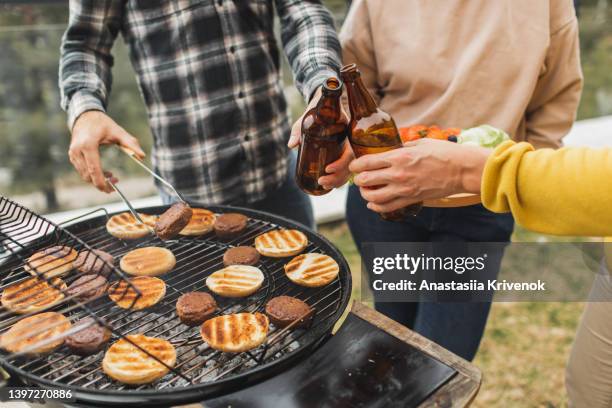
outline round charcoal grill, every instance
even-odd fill
[[[211,233],[198,237],[180,237],[165,242],[153,236],[135,240],[120,240],[107,233],[105,225],[110,213],[70,224],[65,233],[91,248],[104,250],[114,255],[117,261],[130,250],[146,246],[161,246],[169,249],[176,255],[177,265],[172,271],[159,277],[165,281],[167,289],[164,299],[155,306],[139,311],[121,309],[105,296],[88,305],[87,311],[77,305],[61,312],[74,321],[91,313],[107,322],[113,330],[112,344],[118,337],[137,333],[168,340],[176,347],[177,360],[173,371],[153,383],[137,386],[130,386],[114,381],[103,372],[101,366],[104,351],[85,358],[74,356],[64,345],[48,356],[35,357],[12,356],[4,351],[0,351],[0,362],[6,370],[26,383],[72,390],[78,401],[89,406],[166,405],[197,401],[232,392],[286,370],[328,338],[333,327],[347,306],[351,290],[351,276],[347,262],[338,250],[324,237],[289,220],[254,210],[224,206],[206,207],[216,213],[239,212],[250,218],[246,231],[234,240],[220,241]],[[205,278],[223,266],[222,257],[227,248],[240,245],[253,245],[255,236],[277,228],[298,229],[307,235],[309,243],[304,252],[317,252],[326,254],[335,259],[340,268],[339,276],[329,285],[319,288],[306,288],[293,284],[285,275],[283,266],[290,258],[274,258],[262,257],[259,266],[266,276],[262,288],[248,298],[228,299],[215,295],[221,314],[262,311],[268,300],[279,295],[294,296],[307,302],[314,310],[314,316],[309,327],[297,329],[281,329],[271,326],[266,343],[256,349],[236,354],[219,352],[208,347],[201,339],[198,327],[189,327],[181,323],[176,314],[175,303],[180,294],[196,290],[206,291]],[[18,269],[21,261],[11,254],[0,266],[2,289],[6,286],[7,275],[26,274]],[[137,209],[143,214],[160,214],[166,210],[167,205]],[[32,241],[28,246],[43,247],[50,244],[47,237]],[[2,202],[0,204],[0,245],[3,235]],[[0,324],[7,318],[4,312],[0,319]],[[118,275],[110,278],[111,282],[118,279]],[[204,207],[191,202],[192,207]]]

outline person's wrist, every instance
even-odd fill
[[[465,156],[464,164],[460,173],[460,183],[461,193],[480,194],[481,190],[481,184],[482,176],[488,158],[491,153],[490,149],[479,147],[469,147],[469,154]]]

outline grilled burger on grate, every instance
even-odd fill
[[[18,314],[24,314],[42,311],[55,305],[64,299],[64,295],[61,290],[67,290],[67,285],[59,278],[52,278],[49,285],[48,281],[33,277],[7,287],[3,291],[1,297],[2,306],[11,311]]]
[[[265,311],[271,322],[277,326],[284,327],[299,319],[301,320],[293,327],[302,327],[308,324],[312,317],[311,311],[312,311],[311,307],[303,301],[294,297],[286,296],[279,296],[274,298],[273,298],[266,304]]]
[[[176,309],[179,319],[185,324],[191,326],[199,325],[214,315],[218,309],[216,301],[209,293],[203,292],[188,292],[179,297],[176,304]]]
[[[308,244],[308,240],[305,234],[297,230],[291,229],[280,229],[267,232],[255,238],[255,247],[260,254],[265,256],[279,258],[293,256],[303,251]]]
[[[96,274],[105,276],[109,275],[112,269],[109,265],[114,265],[114,258],[111,254],[101,250],[94,249],[93,251],[84,250],[79,253],[78,256],[74,262],[74,268],[83,274]]]
[[[248,217],[242,214],[236,213],[226,213],[217,217],[214,224],[214,231],[218,238],[225,239],[231,239],[236,237],[243,233],[247,227],[248,223]]]
[[[108,281],[104,276],[98,275],[84,275],[75,280],[68,288],[66,293],[68,296],[72,296],[76,299],[84,302],[101,296],[105,293],[108,287]]]
[[[176,259],[173,253],[169,249],[158,247],[144,247],[132,250],[122,257],[120,261],[120,266],[123,271],[131,275],[138,276],[158,276],[166,273],[173,269],[176,264]]]
[[[269,322],[268,317],[263,314],[257,313],[242,313],[219,316],[208,320],[203,323],[200,329],[200,333],[203,339],[211,348],[222,351],[236,353],[246,351],[257,347],[263,343],[266,339],[269,327]]]
[[[106,226],[107,231],[112,235],[120,239],[136,239],[144,237],[150,234],[150,229],[147,227],[154,228],[157,218],[157,216],[137,213],[146,225],[141,224],[130,212],[125,212],[113,216],[107,221]]]
[[[42,274],[48,278],[64,275],[73,269],[73,263],[77,257],[77,252],[72,248],[65,246],[52,246],[33,254],[27,261],[24,266],[24,269],[32,275]]]
[[[334,259],[327,255],[315,253],[308,253],[297,256],[284,266],[285,272],[288,278],[293,282],[299,285],[309,287],[319,287],[324,286],[332,282],[338,275],[339,271],[339,267]]]
[[[255,248],[248,246],[240,246],[227,249],[223,256],[223,262],[225,266],[236,265],[256,265],[260,259],[260,255]]]
[[[152,382],[166,375],[171,370],[167,367],[173,367],[176,362],[176,351],[173,345],[166,340],[158,338],[150,337],[140,334],[126,336],[129,341],[123,338],[114,343],[106,352],[102,362],[103,371],[110,377],[123,383],[130,384],[143,384]],[[134,343],[155,357],[155,359],[135,346]]]
[[[203,235],[212,231],[215,221],[216,217],[214,213],[208,210],[200,208],[193,208],[191,218],[185,227],[180,231],[180,235],[191,236],[196,236]]]
[[[158,278],[141,276],[129,280],[131,284],[139,290],[141,294],[137,299],[138,293],[124,281],[115,282],[108,290],[109,298],[117,304],[120,308],[139,310],[155,305],[165,296],[166,288],[164,281]]]
[[[24,351],[34,346],[35,348],[27,351],[26,354],[30,356],[35,356],[50,353],[65,342],[63,338],[58,339],[43,345],[42,343],[69,330],[72,326],[70,322],[66,317],[59,313],[53,312],[46,312],[24,318],[18,322],[0,337],[0,347],[9,352],[15,353]]]
[[[222,296],[234,298],[239,297],[245,297],[254,293],[261,287],[264,280],[264,276],[261,270],[257,267],[245,265],[231,265],[215,272],[206,279],[206,284],[209,289],[215,293]]]
[[[186,202],[178,202],[173,205],[161,215],[159,216],[155,225],[155,232],[160,239],[165,240],[175,237],[189,222],[192,216],[192,209]]]
[[[74,354],[85,356],[97,353],[102,350],[111,337],[111,332],[105,326],[101,325],[92,317],[87,317],[80,320],[74,325],[75,329],[82,328],[66,338],[65,341],[66,344]]]

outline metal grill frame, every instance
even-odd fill
[[[299,347],[269,361],[265,360],[279,352],[273,347],[289,337],[291,330],[278,330],[272,333],[268,340],[280,338],[280,342],[264,348],[259,357],[249,352],[235,354],[230,360],[248,358],[256,361],[256,366],[234,375],[230,375],[236,368],[235,364],[227,373],[221,373],[216,381],[174,388],[167,384],[178,379],[176,375],[170,380],[154,382],[156,389],[144,389],[146,385],[135,389],[123,386],[118,389],[103,389],[73,386],[43,378],[26,370],[29,363],[22,364],[18,367],[12,364],[1,363],[7,371],[29,383],[72,390],[78,400],[101,405],[135,405],[146,404],[146,406],[194,401],[226,394],[269,377],[285,370],[328,338],[334,325],[347,307],[351,291],[351,276],[349,266],[340,252],[325,238],[310,229],[284,218],[249,209],[229,206],[204,206],[191,201],[192,207],[206,208],[216,213],[237,212],[247,215],[251,220],[249,225],[258,224],[256,231],[249,228],[246,235],[230,241],[220,241],[209,234],[202,237],[181,238],[180,242],[214,246],[221,256],[225,248],[241,244],[250,245],[255,236],[278,227],[299,229],[308,236],[309,246],[304,253],[318,249],[334,258],[340,267],[337,290],[322,298],[328,297],[339,291],[334,301],[328,306],[333,305],[332,311],[315,311],[320,319],[311,327],[303,331],[300,335]],[[91,247],[96,248],[88,235],[94,230],[102,228],[108,238],[104,227],[108,214],[85,220],[78,221],[66,227],[68,232],[78,237]],[[262,257],[266,279],[264,286],[254,296],[261,295],[255,309],[260,311],[271,296],[269,277],[290,258],[277,259]],[[144,239],[129,241],[121,241],[126,247],[126,251],[160,241],[154,237],[148,237]],[[169,206],[156,206],[137,210],[147,214],[162,214]],[[173,307],[175,302],[173,284],[166,283],[168,290],[165,299],[171,296],[174,300],[167,300]],[[99,364],[100,358],[96,358],[90,364],[98,364],[94,367],[101,371]],[[165,315],[172,315],[172,311],[154,315],[160,319]],[[180,356],[191,351],[179,353],[177,344],[177,367]],[[244,308],[252,312],[254,303],[250,303]],[[275,266],[275,271],[267,270],[270,265]],[[136,319],[145,319],[148,315],[144,309],[145,315]],[[206,354],[222,354],[219,352],[213,351]],[[189,350],[196,350],[201,346],[197,345]],[[206,357],[203,361],[209,361],[212,357]],[[115,312],[106,308],[105,312]],[[174,327],[181,326],[179,321]],[[291,284],[285,285],[291,290]],[[203,281],[201,287],[206,287]],[[283,293],[274,293],[275,296]]]

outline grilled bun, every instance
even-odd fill
[[[114,215],[107,221],[106,226],[107,231],[112,235],[120,239],[136,239],[144,237],[152,233],[149,227],[154,228],[157,218],[156,216],[138,213],[140,217],[146,225],[141,224],[130,212],[126,212]]]
[[[200,333],[203,339],[211,348],[222,351],[236,353],[246,351],[257,347],[263,343],[266,339],[269,327],[269,322],[268,317],[260,313],[240,313],[236,314],[223,315],[208,320],[203,323],[200,329]]]
[[[136,276],[158,276],[168,272],[173,269],[176,264],[176,259],[172,252],[166,248],[156,247],[144,247],[130,251],[120,259],[120,266],[122,270],[128,274]]]
[[[103,371],[110,377],[120,382],[128,384],[144,384],[152,382],[166,375],[171,370],[167,367],[174,367],[176,360],[176,351],[173,345],[166,340],[147,336],[140,334],[126,336],[129,341],[123,338],[112,344],[106,352],[102,362]],[[134,346],[135,343],[137,345],[155,357],[155,358]]]
[[[37,276],[37,274],[41,274],[48,278],[64,275],[73,269],[73,263],[79,254],[73,249],[66,246],[52,246],[33,254],[27,261],[24,266],[24,269],[32,275]]]
[[[284,266],[285,272],[288,278],[293,282],[299,285],[309,287],[319,287],[324,286],[332,282],[338,275],[339,271],[339,267],[335,260],[327,255],[315,253],[308,253],[297,256]]]
[[[192,215],[190,220],[184,228],[180,231],[179,235],[192,236],[197,236],[206,234],[212,231],[215,222],[216,216],[214,213],[208,210],[200,208],[192,208]]]
[[[220,296],[235,298],[248,296],[254,293],[261,287],[264,280],[264,276],[261,270],[257,267],[245,265],[231,265],[215,272],[206,279],[206,284],[209,289]]]
[[[128,285],[127,281],[121,281],[117,282],[111,286],[108,292],[109,298],[113,301],[120,307],[126,309],[140,310],[154,305],[160,301],[165,295],[166,291],[166,286],[163,280],[153,277],[140,276],[132,279],[130,279],[130,283],[140,291],[141,295],[137,298],[138,295],[134,289]]]
[[[68,319],[60,313],[52,312],[45,312],[28,317],[19,321],[0,338],[0,347],[9,352],[15,353],[24,351],[33,346],[36,346],[25,353],[30,356],[35,356],[49,353],[63,344],[64,338],[59,339],[47,344],[37,346],[40,343],[53,337],[58,336],[70,329],[72,325]]]
[[[255,247],[260,254],[265,256],[279,258],[292,256],[296,255],[304,250],[308,244],[308,240],[305,234],[297,230],[285,229],[280,229],[267,232],[255,238]]]
[[[67,290],[67,285],[59,278],[51,278],[50,283],[35,277],[33,277],[7,287],[3,291],[1,297],[2,306],[11,311],[18,314],[24,314],[38,312],[50,308],[63,300],[65,296],[62,290]]]

